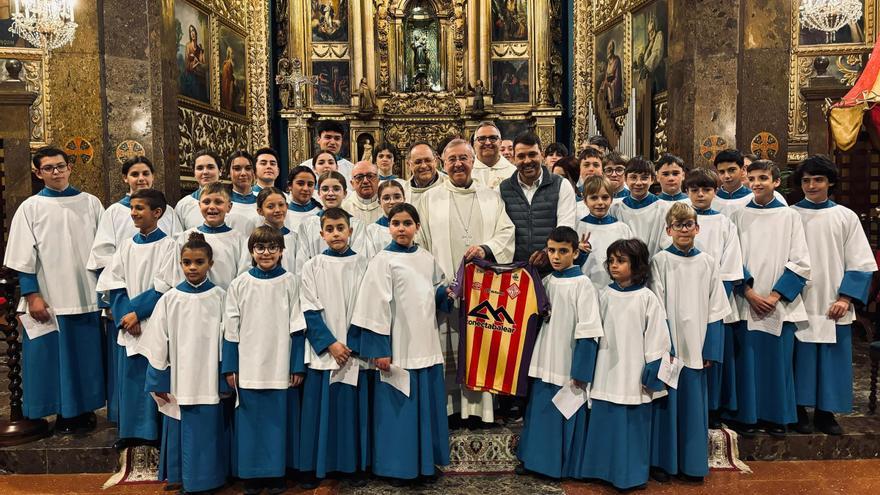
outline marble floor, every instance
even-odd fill
[[[647,489],[637,493],[656,494],[709,494],[715,495],[736,494],[823,494],[876,495],[880,490],[880,459],[841,461],[782,461],[749,463],[754,473],[713,472],[704,484],[692,484],[674,481],[663,485],[651,482]],[[316,490],[304,491],[291,486],[288,494],[353,495],[390,495],[394,494],[447,495],[521,495],[557,494],[574,495],[611,494],[616,493],[612,488],[591,484],[568,482],[561,483],[537,479],[529,476],[499,475],[447,475],[434,485],[399,490],[379,482],[372,482],[363,488],[353,488],[342,482],[328,481]],[[0,493],[7,495],[63,494],[76,495],[97,494],[112,495],[169,494],[161,484],[118,486],[104,491],[100,487],[110,474],[85,474],[81,475],[16,475],[0,476]],[[235,485],[221,490],[218,495],[241,494],[241,485]]]

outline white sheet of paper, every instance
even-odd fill
[[[553,403],[560,412],[564,416],[566,420],[571,418],[582,406],[588,402],[588,391],[574,385],[571,380],[562,386],[552,400]]]
[[[762,317],[757,315],[750,306],[747,318],[748,329],[753,330],[762,331],[777,336],[781,336],[783,322],[782,317],[782,313],[778,306],[772,311],[772,312]]]
[[[47,309],[50,317],[48,321],[44,323],[36,320],[28,313],[24,313],[20,315],[20,320],[26,332],[29,339],[32,340],[45,335],[59,330],[57,319],[54,313],[51,309]]]
[[[150,394],[156,403],[157,403],[159,412],[167,416],[180,421],[181,414],[180,411],[180,407],[174,395],[168,394],[169,401],[166,401],[160,397],[155,393],[151,392]]]
[[[668,353],[663,356],[658,374],[658,379],[673,389],[677,389],[678,380],[683,367],[683,361],[673,357],[670,363],[670,356]]]
[[[408,397],[410,396],[410,373],[405,369],[391,363],[389,372],[379,370],[380,380],[385,383],[387,383]]]
[[[139,337],[136,337],[125,331],[119,328],[119,332],[117,338],[117,344],[125,347],[126,351],[126,356],[129,357],[138,354]]]
[[[356,387],[357,387],[360,368],[356,358],[350,357],[342,367],[336,370],[331,371],[329,379],[329,383],[331,384],[339,382]]]

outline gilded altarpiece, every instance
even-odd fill
[[[451,135],[469,136],[480,120],[491,119],[503,123],[524,122],[548,142],[555,141],[555,120],[560,114],[562,62],[553,40],[562,37],[558,20],[561,0],[288,0],[276,2],[276,49],[280,55],[278,73],[289,78],[279,86],[283,118],[287,120],[290,164],[309,158],[314,146],[314,125],[324,119],[346,120],[349,127],[348,143],[355,161],[361,158],[364,143],[390,142],[403,152],[413,141],[424,140],[435,143]],[[304,81],[299,87],[290,82],[297,79]]]
[[[195,188],[191,158],[195,152],[203,148],[213,149],[224,157],[239,149],[256,149],[269,144],[268,98],[269,24],[270,0],[175,0],[175,20],[178,26],[178,64],[181,68],[178,92],[178,125],[180,133],[179,156],[183,189]],[[203,68],[188,74],[187,69],[194,66]],[[197,46],[191,42],[195,36],[200,40]],[[190,62],[195,52],[195,62]]]

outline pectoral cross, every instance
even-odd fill
[[[463,243],[464,241],[465,246],[471,246],[473,243],[473,238],[470,234],[470,233],[466,231],[462,237]]]
[[[302,90],[304,86],[317,84],[318,80],[318,76],[307,76],[302,73],[302,63],[299,58],[294,58],[292,62],[292,69],[289,73],[276,75],[275,81],[277,85],[290,85],[294,94],[294,109],[303,109],[303,97]]]

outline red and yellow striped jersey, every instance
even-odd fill
[[[525,396],[527,392],[528,371],[533,349],[543,316],[549,309],[549,302],[537,271],[526,263],[516,263],[504,265],[492,264],[481,259],[462,264],[458,272],[454,289],[461,301],[460,318],[459,352],[457,381],[471,389],[501,394]]]

